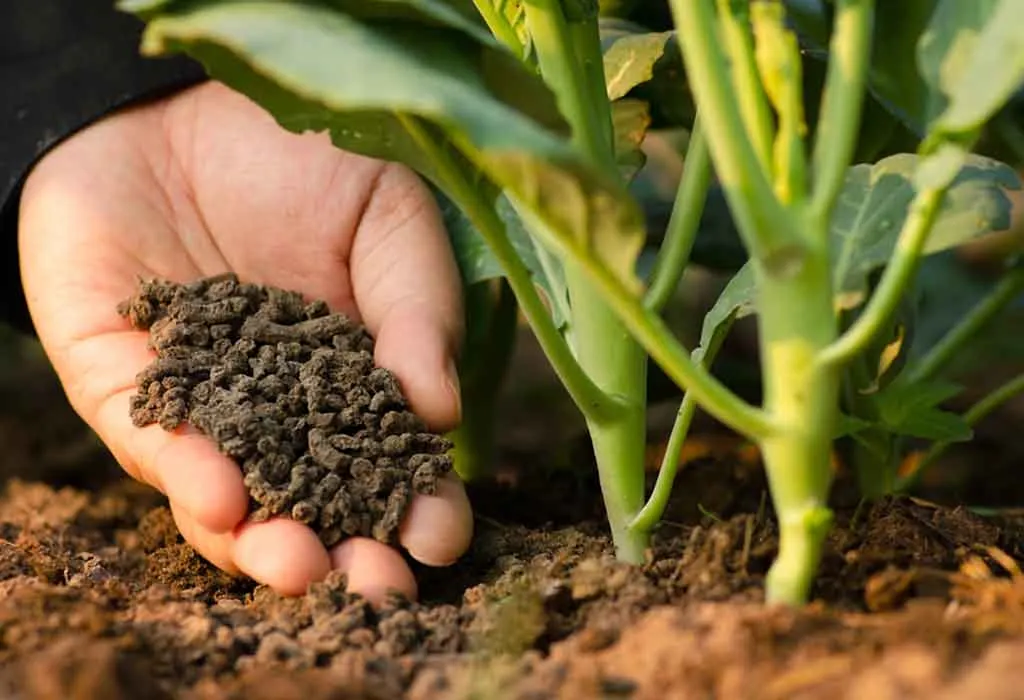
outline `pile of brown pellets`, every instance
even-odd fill
[[[158,424],[170,432],[187,422],[215,441],[221,451],[239,465],[252,500],[252,521],[285,514],[312,527],[327,547],[351,535],[369,536],[392,545],[413,493],[433,494],[438,480],[451,470],[450,442],[429,430],[409,408],[396,379],[388,370],[373,365],[373,340],[363,327],[341,314],[331,313],[324,301],[306,301],[300,293],[241,282],[231,274],[183,284],[159,280],[141,281],[137,293],[118,307],[134,328],[148,331],[156,360],[136,377],[138,391],[131,402],[131,416],[136,427]]]

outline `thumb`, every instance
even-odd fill
[[[438,432],[454,428],[461,419],[460,393],[455,359],[463,334],[463,310],[460,277],[439,210],[429,190],[412,171],[393,163],[383,169],[357,228],[350,259],[353,293],[362,319],[376,341],[375,361],[393,372],[399,380],[413,410]]]

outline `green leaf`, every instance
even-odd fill
[[[943,158],[900,154],[885,159],[874,165],[856,165],[849,170],[830,224],[835,305],[837,309],[852,309],[862,305],[867,294],[870,275],[884,266],[890,257],[915,193],[914,181],[925,171],[941,171],[948,165]],[[1012,169],[994,160],[978,156],[969,156],[950,188],[935,221],[924,252],[928,255],[952,248],[984,234],[1009,228],[1011,203],[1004,190],[1021,188],[1020,181]],[[720,324],[731,318],[741,318],[755,312],[756,286],[752,263],[747,263],[730,281],[705,318],[701,342],[702,346]]]
[[[872,427],[872,423],[861,418],[840,412],[837,418],[836,424],[834,428],[832,438],[837,439],[851,436],[855,436]]]
[[[695,103],[687,84],[684,66],[674,32],[648,32],[644,27],[619,19],[601,18],[600,26],[604,66],[609,99],[614,100],[627,96],[645,100],[650,103],[653,121],[660,126],[687,126],[692,124],[696,110]]]
[[[532,38],[527,27],[524,4],[523,0],[474,0],[477,9],[493,32],[504,43],[515,51],[520,59],[532,64],[533,60]]]
[[[705,316],[702,327],[700,347],[708,347],[719,327],[726,323],[746,317],[756,312],[755,300],[756,296],[756,286],[752,264],[746,263],[728,282],[711,309]]]
[[[925,131],[929,90],[920,73],[915,59],[919,40],[928,24],[938,0],[902,0],[898,2],[881,2],[877,4],[872,45],[872,54],[868,78],[870,91],[887,109],[912,131],[922,137]]]
[[[551,243],[572,254],[598,256],[627,286],[639,287],[633,266],[645,238],[641,214],[620,182],[594,169],[565,139],[567,129],[549,89],[508,51],[490,39],[486,43],[461,25],[438,26],[405,19],[364,19],[342,12],[351,2],[321,0],[317,3],[244,2],[207,2],[151,19],[144,35],[144,48],[149,55],[183,50],[202,61],[211,75],[254,99],[291,130],[329,130],[336,145],[348,150],[405,161],[436,181],[438,175],[394,115],[412,115],[431,123],[441,146],[459,152],[542,221]],[[359,6],[402,5],[417,9],[437,3],[382,1]]]
[[[849,170],[830,223],[830,236],[833,248],[833,275],[837,309],[855,308],[863,302],[867,292],[869,275],[888,262],[915,193],[914,178],[925,172],[920,166],[931,166],[931,160],[908,154],[899,154],[885,159],[874,165],[856,165]],[[970,155],[950,186],[923,252],[927,255],[957,246],[981,235],[1009,228],[1011,203],[1004,189],[1018,189],[1020,184],[1016,174],[1008,167],[994,160]]]
[[[649,104],[641,100],[626,98],[612,104],[612,115],[615,140],[616,159],[624,178],[629,182],[644,165],[646,161],[642,146],[651,122]]]
[[[971,439],[973,431],[961,416],[938,408],[940,404],[960,393],[962,388],[953,384],[937,381],[911,383],[897,379],[875,395],[874,402],[879,412],[880,423],[892,433],[929,440],[962,441]]]
[[[436,27],[452,27],[468,33],[483,43],[494,43],[492,35],[475,20],[476,13],[472,6],[460,8],[461,3],[454,3],[450,0],[312,0],[311,4],[319,4],[364,21],[393,20],[403,21]],[[160,15],[184,12],[206,5],[230,3],[234,0],[215,0],[211,2],[204,0],[117,0],[119,10],[136,14],[148,21]],[[282,0],[267,0],[272,3]]]
[[[623,32],[608,45],[603,58],[608,98],[613,101],[625,96],[637,86],[653,79],[656,63],[665,55],[668,42],[673,39],[673,32],[666,32],[631,34]]]
[[[975,131],[1004,106],[1024,82],[1024,4],[1018,0],[940,0],[934,16],[920,43],[918,57],[922,73],[933,89],[928,117],[935,119],[931,126],[933,137],[953,138]]]

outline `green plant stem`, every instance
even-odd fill
[[[585,414],[595,456],[606,512],[618,559],[636,564],[643,562],[649,539],[648,534],[631,531],[627,526],[643,505],[645,480],[647,356],[582,269],[578,260],[568,258],[563,261],[571,308],[571,331],[576,355],[583,369],[603,391],[618,398],[623,409],[611,420],[601,420]],[[559,0],[525,0],[526,17],[544,79],[554,90],[564,114],[572,127],[576,146],[595,164],[610,173],[617,173],[609,109],[597,32],[596,17],[588,17],[581,6],[568,23]],[[600,86],[592,65],[598,61]]]
[[[680,466],[680,456],[694,416],[696,412],[697,404],[691,392],[686,392],[678,410],[652,492],[642,510],[630,524],[631,529],[643,532],[651,532],[661,519],[670,499],[674,482]],[[713,336],[701,358],[702,365],[710,370],[719,351],[732,326],[733,320],[722,324]]]
[[[771,178],[772,166],[773,119],[767,103],[766,96],[759,81],[749,23],[748,2],[735,3],[731,0],[717,0],[723,41],[729,60],[733,84],[735,88],[739,110],[759,163],[767,178]]]
[[[498,397],[510,363],[515,346],[518,312],[515,297],[507,280],[500,280],[495,291],[492,284],[478,282],[465,291],[467,314],[467,342],[459,369],[463,410],[461,423],[448,436],[453,444],[452,455],[457,473],[466,482],[491,474],[496,456],[495,428]]]
[[[826,223],[841,189],[857,143],[864,99],[866,75],[869,63],[874,15],[874,0],[838,0],[824,93],[812,158],[812,175],[813,179],[811,206],[814,218],[822,224],[821,229],[827,231]]]
[[[566,267],[566,279],[572,296],[573,334],[580,363],[601,388],[620,399],[625,409],[612,421],[587,420],[609,523],[618,559],[635,564],[642,564],[649,539],[647,533],[631,531],[628,526],[644,504],[645,488],[647,355],[611,310],[586,276],[573,264]]]
[[[681,177],[671,215],[663,242],[654,266],[645,299],[646,307],[659,313],[672,297],[687,267],[698,230],[711,180],[711,168],[710,157],[700,117],[698,113],[688,144]]]
[[[1002,405],[1017,396],[1024,393],[1024,373],[997,388],[974,404],[963,416],[965,422],[972,428]],[[940,441],[933,444],[923,457],[915,473],[921,473],[925,467],[944,453],[952,443],[948,441]]]
[[[799,606],[806,602],[820,559],[822,546],[833,517],[827,505],[832,476],[830,457],[835,424],[838,417],[839,370],[817,364],[814,359],[837,335],[837,322],[832,306],[831,277],[826,246],[806,257],[803,265],[790,276],[773,276],[758,270],[759,335],[764,379],[764,407],[779,425],[778,430],[759,442],[780,527],[779,553],[766,578],[767,601]]]
[[[525,58],[525,49],[514,28],[493,0],[474,0],[474,5],[492,33],[497,39],[513,51],[515,55],[521,59]]]
[[[572,255],[576,258],[578,267],[594,283],[595,293],[600,293],[628,330],[666,374],[681,388],[694,394],[695,399],[707,413],[729,427],[750,439],[759,440],[776,433],[778,426],[771,415],[741,399],[692,358],[668,327],[662,318],[645,307],[612,271],[585,249],[573,248]]]
[[[929,234],[949,184],[938,187],[927,187],[919,191],[912,203],[909,214],[899,235],[891,260],[887,266],[878,285],[866,307],[860,315],[839,339],[821,353],[817,360],[820,365],[838,366],[847,362],[869,344],[893,314],[918,267]]]
[[[932,378],[944,369],[961,349],[968,343],[1011,302],[1024,290],[1024,267],[1019,266],[1008,271],[986,297],[980,301],[919,361],[907,370],[908,380],[912,382],[920,382]]]
[[[806,157],[804,140],[806,129],[803,106],[802,66],[799,46],[795,34],[787,28],[785,8],[780,0],[773,2],[757,2],[750,7],[755,39],[755,59],[765,91],[777,114],[778,127],[773,149],[772,167],[774,190],[780,201],[789,206],[802,204],[806,196]]]
[[[753,257],[766,260],[799,243],[799,225],[782,206],[775,196],[771,184],[762,168],[743,124],[728,75],[728,69],[718,41],[719,34],[715,21],[712,0],[671,0],[678,41],[683,55],[687,74],[701,112],[716,172],[724,188],[732,211],[747,248]]]
[[[877,403],[862,390],[877,381],[871,370],[870,352],[856,356],[847,366],[845,371],[844,394],[848,413],[868,422],[869,426],[860,431],[850,447],[848,463],[856,475],[861,496],[866,499],[873,500],[892,492],[894,488],[895,469],[893,463],[896,442],[891,432],[876,423],[880,419]]]
[[[521,309],[553,369],[582,413],[594,420],[611,420],[624,409],[620,400],[602,391],[582,369],[555,325],[533,283],[530,274],[509,239],[503,223],[479,187],[475,184],[456,160],[440,146],[440,141],[432,136],[425,124],[415,116],[398,113],[397,117],[407,131],[433,162],[439,183],[445,192],[463,211],[482,235],[501,265]]]
[[[588,95],[588,101],[594,113],[592,117],[601,131],[601,142],[611,149],[608,153],[613,165],[615,160],[614,141],[614,126],[610,101],[607,96],[607,81],[604,69],[603,52],[597,12],[590,13],[582,12],[580,17],[568,19],[569,36],[584,80],[584,88]]]
[[[611,117],[604,90],[600,93],[604,107],[595,101],[590,78],[579,61],[573,41],[573,33],[563,13],[560,0],[523,0],[527,25],[533,38],[538,60],[544,80],[554,91],[561,110],[572,126],[574,143],[599,167],[611,174],[617,173],[613,143],[609,137]]]

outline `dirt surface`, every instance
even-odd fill
[[[187,422],[214,440],[222,452],[239,463],[254,506],[250,518],[257,521],[284,514],[310,526],[328,547],[354,535],[370,536],[390,544],[397,542],[397,531],[414,493],[434,494],[438,480],[452,470],[449,441],[427,431],[422,421],[410,411],[395,376],[373,364],[373,340],[364,328],[338,313],[330,313],[324,301],[305,301],[300,293],[240,282],[234,275],[225,275],[184,284],[147,280],[119,309],[135,329],[146,330],[157,359],[137,377],[138,393],[131,398],[131,417],[139,428],[156,423],[171,432]]]
[[[1024,520],[993,518],[921,500],[897,499],[862,508],[842,497],[811,606],[803,610],[767,609],[762,604],[761,580],[775,553],[776,533],[755,452],[719,435],[701,435],[688,446],[674,501],[645,567],[615,564],[600,517],[600,501],[592,471],[548,470],[544,465],[563,461],[544,454],[507,458],[500,481],[471,488],[478,529],[471,551],[452,568],[419,570],[421,600],[417,604],[396,598],[378,610],[344,591],[344,580],[332,578],[293,600],[211,568],[181,540],[161,496],[98,467],[90,479],[66,487],[69,455],[41,447],[49,424],[58,421],[63,439],[75,431],[45,372],[22,372],[0,388],[26,405],[51,404],[49,413],[0,410],[4,435],[36,434],[0,463],[7,478],[0,501],[0,699],[34,700],[102,698],[273,699],[525,700],[743,698],[1015,698],[1024,695],[1024,581],[1019,565]],[[83,447],[77,457],[96,468],[97,453]],[[78,425],[82,445],[94,445]]]

